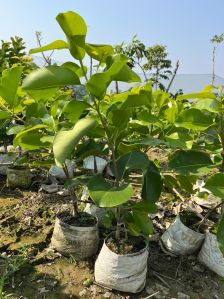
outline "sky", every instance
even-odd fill
[[[0,0],[0,40],[8,40],[12,36],[18,35],[24,38],[28,49],[32,48],[37,46],[35,35],[35,31],[41,31],[43,39],[41,43],[46,44],[57,39],[63,39],[64,35],[56,21],[55,18],[58,13],[72,10],[80,14],[85,20],[88,27],[87,41],[94,43],[107,43],[115,45],[124,42],[129,43],[134,35],[137,34],[139,39],[147,46],[151,46],[158,43],[166,45],[169,56],[174,65],[179,58],[180,64],[179,73],[186,74],[207,74],[212,73],[212,45],[209,40],[216,34],[220,34],[224,32],[224,0],[108,0],[41,0],[37,1],[33,0]],[[217,49],[216,66],[216,75],[224,77],[224,43]],[[54,53],[54,59],[60,61],[67,61],[72,59],[67,51],[58,51]]]

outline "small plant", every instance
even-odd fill
[[[4,292],[5,287],[9,282],[11,278],[13,283],[14,279],[14,274],[17,272],[27,263],[28,259],[28,252],[27,248],[24,248],[19,250],[18,254],[6,255],[8,254],[1,254],[0,257],[0,261],[2,258],[3,264],[2,262],[2,267],[0,280],[0,298],[5,299],[3,298],[7,298],[11,296],[10,294],[6,295],[5,290]]]

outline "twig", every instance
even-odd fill
[[[222,201],[221,203],[220,203],[208,211],[207,213],[202,220],[198,223],[196,224],[199,224],[198,229],[199,229],[201,225],[202,225],[212,212],[213,212],[224,204]]]
[[[171,86],[176,76],[179,66],[179,59],[176,64],[176,66],[172,77],[170,81],[166,90],[167,94],[168,93]]]
[[[179,269],[181,264],[181,259],[176,270],[175,277],[177,279]]]
[[[153,271],[153,273],[152,271],[153,275],[157,277],[166,287],[170,289],[170,287],[166,281],[160,276],[161,275],[156,273],[158,272]]]
[[[159,293],[159,291],[156,292],[142,299],[147,299],[151,298]]]
[[[106,289],[110,291],[112,291],[112,289],[101,284],[96,282],[97,281],[93,281],[93,285],[94,284],[98,286]]]

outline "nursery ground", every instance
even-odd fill
[[[38,192],[34,185],[32,191],[22,192],[18,190],[11,190],[5,187],[5,178],[1,176],[0,217],[0,254],[9,256],[9,264],[0,256],[0,277],[9,266],[11,259],[13,264],[13,255],[19,254],[23,260],[17,272],[6,282],[4,298],[17,299],[45,299],[90,298],[159,298],[169,299],[173,298],[186,299],[224,299],[224,282],[215,274],[198,263],[195,255],[187,257],[174,257],[169,255],[160,248],[159,237],[165,229],[168,222],[172,222],[175,217],[175,208],[179,203],[178,199],[171,193],[163,193],[159,206],[159,211],[154,217],[155,234],[149,246],[149,253],[147,281],[145,290],[139,294],[126,294],[104,289],[94,283],[94,258],[84,262],[77,262],[71,258],[64,258],[50,248],[50,241],[54,223],[55,215],[60,209],[65,208],[69,205],[69,198],[63,194],[47,194],[43,192]],[[101,241],[106,233],[101,231]]]

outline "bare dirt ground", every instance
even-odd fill
[[[149,254],[147,280],[145,290],[139,294],[125,294],[99,287],[94,282],[94,258],[84,262],[77,262],[71,258],[64,258],[50,248],[50,241],[54,224],[55,214],[60,210],[69,206],[69,199],[65,196],[54,194],[49,195],[43,192],[38,192],[35,186],[32,191],[22,192],[18,190],[11,190],[5,187],[5,178],[1,176],[0,199],[0,254],[7,255],[17,254],[22,252],[25,256],[24,263],[16,273],[5,283],[5,293],[3,298],[18,299],[56,299],[79,298],[146,298],[169,299],[173,298],[184,299],[224,299],[224,282],[215,274],[197,262],[197,255],[185,257],[172,257],[162,250],[159,244],[159,237],[165,229],[167,222],[172,222],[175,217],[173,210],[179,202],[173,194],[163,193],[158,214],[154,216],[155,234],[149,245]],[[6,266],[4,259],[0,257],[0,278]],[[101,240],[106,233],[101,231]]]

